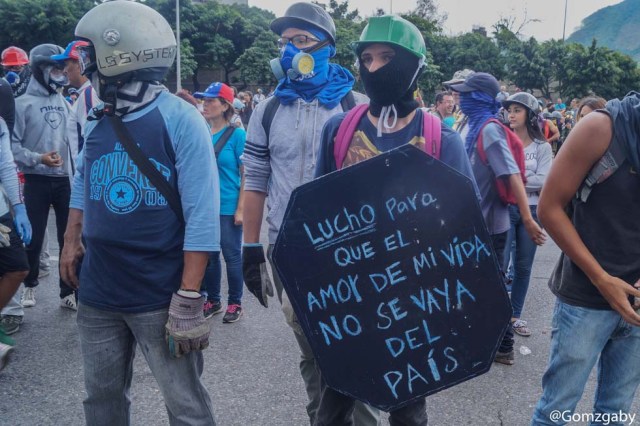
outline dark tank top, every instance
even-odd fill
[[[640,177],[626,160],[615,173],[602,183],[595,185],[585,204],[574,197],[569,210],[570,217],[578,233],[591,253],[606,272],[631,284],[635,283],[640,277]],[[562,253],[549,282],[550,289],[562,302],[572,305],[594,309],[612,309],[608,303],[579,267],[574,264],[569,257]]]

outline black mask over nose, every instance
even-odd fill
[[[419,60],[415,55],[404,49],[392,46],[396,54],[390,62],[373,72],[369,72],[365,66],[360,62],[359,69],[366,93],[370,100],[370,111],[374,117],[380,117],[382,107],[395,105],[398,117],[405,117],[417,108],[419,104],[414,98],[413,94],[417,86],[417,80],[420,73],[416,76]],[[415,81],[412,79],[416,75]]]

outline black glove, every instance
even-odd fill
[[[272,283],[269,277],[266,265],[263,247],[259,244],[253,245],[244,245],[242,254],[243,260],[243,278],[248,289],[258,300],[265,308],[268,307],[268,297],[274,297],[274,291]]]

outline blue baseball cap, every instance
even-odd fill
[[[234,98],[233,90],[227,85],[223,83],[219,82],[214,82],[203,92],[196,92],[192,95],[197,99],[210,98],[221,98],[230,104],[233,104]]]
[[[69,43],[65,49],[63,53],[51,56],[51,59],[55,61],[64,61],[69,59],[78,60],[81,58],[78,52],[78,47],[84,47],[89,45],[88,41],[76,40]]]
[[[461,82],[448,85],[451,90],[461,93],[466,93],[476,91],[482,92],[494,98],[495,98],[500,90],[500,85],[494,76],[490,74],[482,72],[478,72],[468,75],[465,80]]]

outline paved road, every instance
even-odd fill
[[[235,324],[222,324],[222,316],[216,316],[211,337],[211,347],[205,351],[205,382],[212,396],[219,425],[308,425],[305,409],[306,396],[298,368],[298,349],[278,307],[263,309],[250,294],[244,299],[245,317]],[[84,397],[83,378],[74,312],[59,307],[57,293],[57,274],[44,279],[36,294],[37,306],[27,309],[24,324],[16,335],[17,346],[12,362],[0,375],[0,425],[84,425],[82,402]],[[516,364],[512,366],[494,365],[489,373],[428,398],[430,425],[527,425],[540,392],[540,381],[546,366],[550,336],[550,321],[554,300],[546,284],[558,255],[558,248],[550,241],[537,253],[530,290],[523,318],[528,320],[534,333],[530,338],[516,337],[516,350],[527,348],[532,352],[528,355],[516,354]],[[168,421],[159,390],[143,358],[139,355],[134,366],[132,421],[133,425],[167,425]],[[594,391],[594,375],[577,412],[589,412]],[[637,399],[632,412],[640,412]],[[51,226],[51,241],[55,240]],[[58,250],[51,250],[55,257]]]

